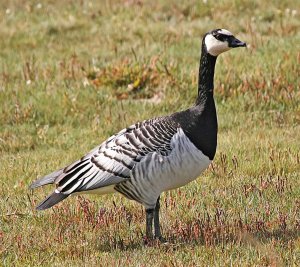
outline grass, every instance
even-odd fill
[[[299,139],[300,123],[300,57],[299,50],[300,32],[299,5],[289,0],[268,2],[239,0],[214,2],[208,1],[109,1],[72,3],[74,1],[30,1],[17,0],[0,4],[0,109],[0,196],[0,256],[2,266],[97,266],[101,265],[162,266],[288,266],[296,266],[300,261],[300,143]],[[250,44],[248,49],[237,49],[221,55],[217,62],[215,88],[219,125],[218,152],[212,165],[198,180],[182,188],[162,194],[162,229],[170,244],[145,247],[142,243],[145,223],[143,207],[118,195],[73,197],[46,212],[36,212],[33,207],[49,193],[50,187],[33,192],[27,190],[31,181],[77,159],[115,132],[139,120],[170,113],[189,107],[195,101],[201,36],[207,31],[219,27],[229,29],[240,39]]]

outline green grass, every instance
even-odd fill
[[[113,266],[117,265],[146,266],[238,266],[296,266],[300,261],[300,102],[299,5],[289,0],[268,2],[258,1],[185,1],[107,1],[74,3],[70,1],[30,1],[16,0],[0,4],[0,152],[0,257],[2,266]],[[141,206],[118,195],[73,197],[46,212],[36,212],[33,207],[51,191],[50,187],[31,192],[27,187],[33,180],[77,159],[115,132],[137,121],[187,108],[195,102],[201,37],[206,31],[220,27],[229,29],[240,39],[249,43],[249,49],[237,49],[220,56],[216,66],[215,88],[219,125],[218,152],[212,165],[198,180],[180,189],[162,194],[162,230],[170,244],[146,247],[142,244],[145,222],[145,214]]]

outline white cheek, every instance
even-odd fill
[[[217,56],[222,53],[229,50],[230,48],[227,42],[222,42],[218,40],[214,37],[211,35],[207,35],[205,39],[205,43],[207,50],[208,53],[214,56]]]

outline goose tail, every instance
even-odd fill
[[[68,197],[68,195],[62,193],[56,190],[55,191],[40,203],[36,208],[38,210],[44,210],[50,208],[58,203]]]
[[[34,189],[41,186],[49,184],[53,184],[54,183],[56,178],[63,173],[63,169],[59,169],[61,170],[55,171],[33,182],[29,187],[29,189]]]

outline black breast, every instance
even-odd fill
[[[187,110],[173,114],[172,119],[178,123],[192,143],[201,151],[212,161],[215,155],[217,144],[217,136],[218,126],[217,121],[216,110],[214,100],[212,95],[206,99],[206,100],[203,104],[199,104]]]

